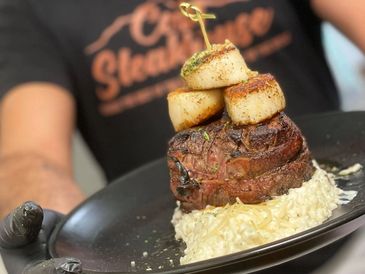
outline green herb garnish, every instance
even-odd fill
[[[219,165],[220,164],[216,163],[211,167],[211,171],[214,173],[216,173],[219,169]]]
[[[205,131],[203,131],[203,136],[206,141],[210,141],[210,137],[208,133]]]

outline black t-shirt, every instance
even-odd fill
[[[168,117],[166,97],[167,92],[183,84],[179,76],[180,68],[186,59],[204,46],[198,26],[180,14],[178,7],[179,1],[170,0],[0,0],[0,93],[2,97],[14,85],[30,81],[45,81],[55,83],[67,88],[74,96],[77,106],[77,126],[110,180],[128,170],[165,154],[168,139],[174,134]],[[217,15],[217,20],[208,20],[207,25],[211,42],[221,43],[227,38],[239,47],[250,68],[264,72],[269,72],[276,76],[286,95],[289,116],[336,109],[338,105],[338,97],[329,71],[326,65],[320,43],[320,21],[313,14],[307,1],[263,0],[196,0],[198,6]]]

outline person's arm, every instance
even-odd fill
[[[311,0],[311,4],[313,9],[319,17],[331,23],[346,35],[350,39],[365,53],[365,1],[361,0]]]
[[[32,200],[38,203],[43,207],[66,213],[75,207],[79,202],[83,200],[84,196],[72,178],[71,149],[71,139],[74,126],[75,107],[72,97],[68,91],[58,85],[43,83],[29,83],[17,86],[7,93],[0,105],[0,217],[4,217],[13,208],[25,201]]]

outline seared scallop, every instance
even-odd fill
[[[169,93],[167,98],[170,118],[176,131],[180,131],[200,124],[208,119],[212,116],[222,111],[224,107],[224,99],[222,90],[218,89],[198,91],[199,90],[191,90],[188,88],[180,88]]]
[[[248,74],[249,70],[245,62],[238,49],[230,42],[226,40],[225,44],[220,44],[212,45],[212,48],[195,54],[188,60],[187,60],[182,69],[181,74],[185,81],[188,87],[194,90],[203,90],[231,86],[248,79]]]
[[[225,89],[224,93],[224,97],[227,111],[234,124],[239,125],[256,124],[270,118],[285,108],[285,98],[281,88],[275,79],[271,74],[260,74],[254,76],[246,81]]]

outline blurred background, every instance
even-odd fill
[[[339,89],[342,103],[342,110],[346,111],[357,110],[365,110],[365,56],[333,27],[328,24],[323,24],[323,40],[327,58]],[[94,158],[78,133],[75,133],[73,149],[74,149],[73,157],[75,176],[77,181],[83,190],[87,195],[91,195],[106,185],[106,180]],[[365,227],[359,231],[354,239],[328,264],[314,274],[365,274],[365,265],[362,258],[365,258]],[[6,273],[0,262],[0,274]]]

